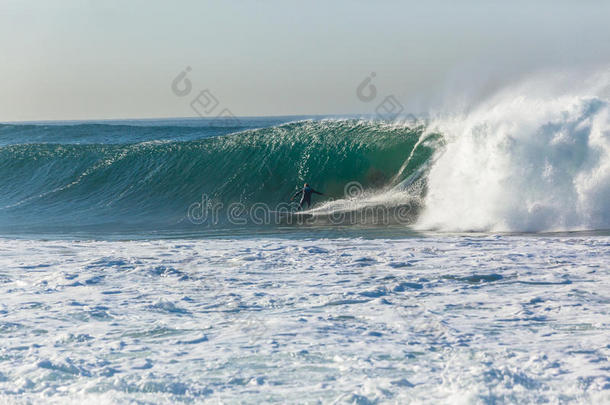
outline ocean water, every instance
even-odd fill
[[[9,403],[445,403],[610,403],[610,122],[607,80],[598,80],[572,90],[528,82],[506,90],[464,112],[385,122],[374,117],[309,117],[241,118],[230,123],[199,119],[0,123],[0,403]],[[296,214],[289,197],[306,181],[325,194],[314,198],[314,206]]]
[[[1,240],[2,332],[0,388],[4,402],[77,403],[92,401],[102,403],[259,403],[263,402],[300,403],[601,403],[610,401],[608,318],[610,280],[608,269],[610,241],[608,237],[575,235],[556,237],[506,236],[381,238],[291,239],[286,238],[119,241],[63,241]]]

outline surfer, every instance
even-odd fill
[[[296,197],[300,194],[302,194],[301,201],[300,199],[298,210],[302,209],[304,203],[307,203],[307,207],[309,208],[311,204],[311,198],[312,194],[316,194],[323,195],[323,193],[317,191],[310,187],[308,183],[305,183],[302,189],[298,191],[291,197],[290,201],[293,201],[295,197]]]

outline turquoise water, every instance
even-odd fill
[[[0,235],[93,233],[100,237],[114,235],[162,237],[174,234],[227,234],[245,227],[256,233],[296,225],[275,216],[264,221],[252,220],[250,211],[255,204],[263,204],[267,211],[296,209],[288,205],[290,197],[306,180],[326,194],[314,200],[318,204],[343,198],[347,184],[356,182],[361,192],[387,189],[395,186],[424,166],[433,154],[440,135],[424,134],[424,126],[407,127],[360,120],[320,120],[285,118],[272,119],[248,119],[239,127],[214,126],[207,120],[173,120],[148,122],[74,123],[0,126]],[[218,206],[214,217],[202,218],[204,207],[189,214],[189,207],[196,208],[197,203]],[[231,219],[228,211],[233,204],[242,210]],[[423,137],[429,139],[429,143],[416,145]]]
[[[391,123],[352,118],[289,117],[240,119],[237,127],[218,126],[209,120],[176,120],[0,124],[0,403],[306,403],[365,404],[388,403],[610,403],[608,312],[610,284],[610,178],[606,104],[582,99],[554,113],[531,117],[541,112],[526,105],[527,119],[490,113],[454,121]],[[325,195],[314,195],[314,206],[299,214],[288,198],[306,181]]]

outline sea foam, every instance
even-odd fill
[[[443,133],[447,143],[428,175],[428,191],[425,201],[426,208],[417,225],[425,229],[495,231],[535,231],[608,229],[610,225],[610,119],[609,111],[610,74],[596,74],[585,81],[564,75],[551,75],[544,78],[531,78],[524,82],[507,88],[466,113],[438,118],[430,127]]]

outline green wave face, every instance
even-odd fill
[[[378,189],[395,185],[415,172],[429,160],[435,149],[434,142],[419,143],[425,131],[424,126],[408,128],[367,121],[343,120],[323,121],[304,121],[192,141],[156,141],[133,144],[31,144],[11,145],[0,148],[0,225],[3,229],[44,224],[48,226],[108,224],[155,227],[170,226],[183,222],[189,205],[206,198],[225,207],[237,201],[247,206],[257,203],[263,203],[273,206],[287,201],[292,193],[306,181],[326,195],[318,197],[317,202],[342,197],[346,183],[357,181],[366,189]],[[410,154],[409,164],[403,167]],[[429,139],[439,139],[436,134]]]

